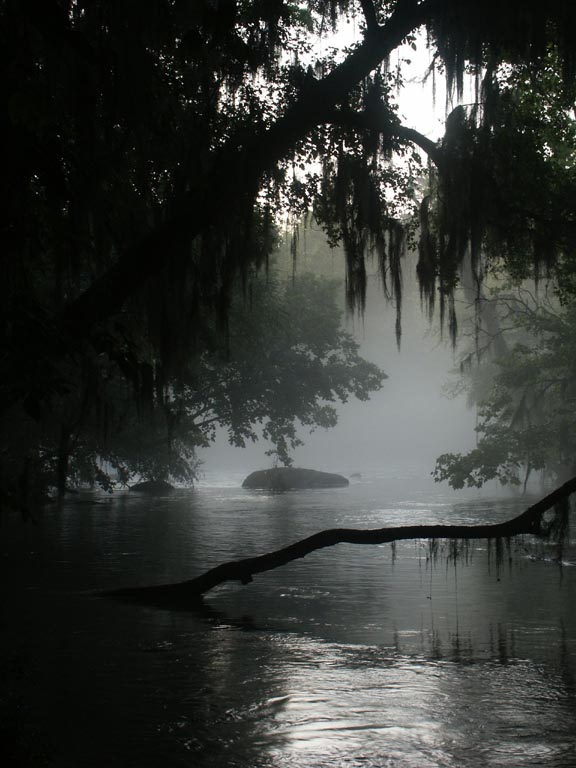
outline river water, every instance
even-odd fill
[[[518,543],[498,556],[477,541],[455,558],[448,548],[432,556],[428,543],[410,542],[395,547],[339,545],[259,576],[249,586],[225,585],[207,595],[205,612],[172,611],[115,602],[98,596],[98,590],[188,579],[223,561],[261,554],[322,529],[341,526],[367,528],[416,523],[473,523],[502,520],[523,510],[533,499],[452,493],[419,477],[371,474],[343,489],[271,494],[241,489],[238,475],[209,475],[193,490],[151,500],[127,493],[84,497],[48,508],[33,527],[4,521],[1,550],[3,588],[0,738],[11,765],[144,768],[172,767],[288,768],[323,767],[456,768],[547,766],[576,767],[576,567],[566,551],[564,568],[554,562],[555,552]]]

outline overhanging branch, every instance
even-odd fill
[[[108,271],[93,281],[89,288],[66,308],[60,320],[60,329],[73,338],[86,337],[94,326],[117,313],[129,297],[136,294],[148,280],[167,267],[174,252],[188,241],[224,221],[241,208],[247,197],[254,196],[264,173],[289,154],[291,150],[313,127],[325,123],[327,112],[344,100],[351,89],[384,61],[403,39],[428,21],[435,7],[435,0],[426,0],[420,3],[399,2],[387,21],[364,39],[352,53],[323,78],[308,84],[294,104],[268,129],[255,126],[250,139],[240,147],[236,139],[216,153],[205,174],[194,180],[190,192],[174,206],[177,212],[123,252]]]
[[[358,112],[336,108],[328,111],[326,122],[359,130],[372,130],[388,137],[394,138],[417,145],[426,153],[435,164],[439,170],[443,168],[444,158],[441,148],[433,141],[416,130],[395,122],[387,120],[385,116],[376,112]]]
[[[279,550],[256,557],[224,563],[191,580],[173,584],[122,589],[106,592],[103,596],[123,600],[166,606],[192,606],[201,600],[203,595],[215,587],[228,581],[238,581],[244,584],[251,583],[254,575],[277,568],[316,551],[342,543],[359,544],[379,544],[410,540],[445,540],[500,539],[523,535],[545,536],[550,532],[542,519],[546,512],[556,506],[566,503],[572,493],[576,492],[576,476],[513,519],[500,523],[474,526],[462,525],[438,525],[406,526],[364,530],[341,528],[322,531]]]

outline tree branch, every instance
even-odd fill
[[[443,166],[444,158],[441,148],[433,141],[416,130],[394,122],[387,121],[385,117],[376,111],[355,112],[338,108],[334,108],[328,112],[326,122],[361,130],[373,130],[388,136],[415,144],[425,151],[430,158],[441,171]]]
[[[170,607],[174,606],[192,606],[200,601],[206,592],[227,581],[238,581],[244,584],[251,583],[255,574],[274,569],[319,550],[342,543],[361,544],[380,544],[406,540],[434,540],[443,539],[460,540],[509,538],[524,534],[539,536],[549,535],[551,527],[544,525],[543,514],[552,508],[566,502],[572,493],[576,492],[576,476],[513,519],[500,523],[474,526],[460,525],[433,525],[394,527],[368,530],[341,528],[322,531],[281,549],[256,557],[224,563],[191,580],[172,584],[122,589],[101,593],[104,597]]]
[[[252,200],[265,172],[289,154],[290,150],[314,127],[326,122],[326,113],[344,99],[351,89],[378,66],[407,36],[426,22],[435,8],[435,0],[426,0],[418,4],[399,2],[386,22],[363,40],[353,52],[322,79],[310,83],[291,107],[268,130],[256,126],[249,139],[241,146],[236,138],[216,153],[206,172],[194,181],[191,191],[175,206],[177,212],[123,252],[114,264],[64,310],[60,325],[64,333],[72,338],[86,337],[94,326],[117,313],[129,297],[137,293],[150,278],[167,267],[173,254],[188,241],[231,217],[232,213],[239,210],[248,197]]]
[[[368,35],[376,34],[379,28],[377,17],[373,0],[360,0],[360,4],[364,15]]]

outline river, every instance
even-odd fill
[[[502,520],[523,510],[534,499],[448,491],[425,478],[391,473],[367,475],[343,489],[275,494],[242,490],[239,474],[211,474],[196,489],[150,500],[125,492],[112,497],[87,495],[47,508],[34,526],[4,520],[1,543],[3,596],[0,734],[9,765],[101,768],[217,767],[236,768],[467,768],[543,766],[576,767],[576,566],[566,554],[563,568],[554,561],[555,552],[516,543],[498,555],[478,541],[456,554],[443,547],[434,555],[427,543],[409,542],[396,547],[339,545],[255,578],[250,586],[224,585],[207,595],[205,612],[171,611],[102,599],[99,590],[188,579],[223,561],[261,554],[322,529],[440,522],[473,523]]]

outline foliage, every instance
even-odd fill
[[[509,342],[505,354],[497,358],[491,386],[479,405],[477,432],[479,436],[476,448],[464,455],[447,453],[437,459],[434,475],[437,481],[447,480],[453,488],[479,487],[495,477],[503,484],[519,485],[522,481],[526,482],[531,472],[540,470],[560,480],[573,476],[576,470],[576,302],[565,305],[539,298],[525,289],[518,289],[515,294],[500,294],[493,301],[499,305],[499,314]],[[463,374],[474,379],[477,370],[468,367]]]
[[[177,396],[176,407],[183,408],[207,441],[211,437],[214,423],[227,427],[230,442],[240,447],[258,438],[254,425],[262,425],[262,435],[274,444],[273,453],[282,464],[290,464],[289,450],[302,443],[296,434],[297,422],[311,429],[333,427],[337,420],[337,412],[332,404],[337,401],[344,403],[351,397],[366,401],[372,392],[379,389],[386,376],[373,364],[360,357],[358,344],[342,326],[342,316],[336,300],[337,282],[306,275],[298,275],[283,284],[272,278],[257,279],[251,284],[247,308],[238,295],[230,312],[230,336],[226,351],[218,355],[204,353],[194,371],[194,377]]]
[[[520,104],[514,98],[513,78],[530,76],[524,92],[542,94],[553,56],[558,100],[573,97],[575,12],[572,0],[551,0],[547,4],[446,0],[366,0],[313,0],[305,4],[234,0],[154,0],[139,4],[126,0],[1,0],[0,45],[3,209],[0,236],[3,300],[0,304],[2,463],[3,484],[15,486],[42,459],[45,444],[61,445],[60,455],[68,454],[70,436],[89,429],[99,447],[126,425],[121,408],[111,413],[108,401],[133,400],[133,410],[162,425],[162,388],[186,388],[192,359],[200,360],[216,325],[224,337],[237,286],[269,258],[279,217],[313,211],[331,241],[341,240],[347,253],[348,303],[362,308],[365,285],[365,256],[374,250],[391,294],[401,300],[401,257],[407,241],[407,218],[418,206],[418,148],[426,151],[435,167],[431,197],[421,206],[420,281],[430,307],[438,294],[442,316],[449,310],[462,259],[470,251],[478,267],[481,252],[503,258],[510,269],[539,258],[549,264],[574,243],[572,157],[550,164],[548,148],[557,126],[526,97]],[[447,121],[446,139],[437,145],[399,121],[395,95],[402,86],[402,71],[389,66],[390,54],[424,28],[439,67],[457,92],[467,68],[486,75],[475,106],[460,109]],[[358,19],[359,39],[348,47],[316,43],[352,15]]]
[[[59,416],[58,423],[67,425],[66,438],[42,444],[43,469],[49,479],[58,477],[58,462],[65,459],[67,483],[96,483],[110,491],[115,484],[126,485],[134,479],[168,479],[189,485],[196,478],[198,467],[195,448],[208,446],[215,436],[216,427],[225,427],[231,444],[242,446],[259,438],[259,432],[274,445],[271,451],[282,464],[291,464],[290,450],[302,443],[296,432],[298,423],[312,429],[334,427],[338,418],[333,403],[355,397],[364,401],[381,386],[386,374],[359,356],[359,346],[342,325],[342,314],[337,301],[339,282],[302,274],[283,281],[271,272],[266,276],[252,276],[245,294],[238,289],[229,310],[229,331],[224,337],[214,325],[200,352],[190,358],[186,372],[166,382],[162,376],[148,382],[153,394],[139,405],[122,386],[122,372],[113,366],[106,372],[107,386],[100,394],[101,407],[107,410],[108,431],[101,430],[102,415],[86,413],[72,421]]]
[[[478,287],[489,276],[498,275],[520,280],[549,273],[561,259],[572,260],[576,245],[575,193],[576,127],[573,110],[574,90],[563,88],[560,64],[555,53],[547,49],[536,67],[529,63],[511,65],[488,58],[477,88],[482,97],[470,106],[459,105],[448,116],[439,173],[421,207],[420,261],[418,271],[422,285],[438,285],[442,318],[447,311],[453,339],[457,330],[453,298],[460,279],[459,271],[465,251]]]
[[[498,290],[487,301],[477,292],[478,311],[474,350],[466,356],[461,372],[472,403],[478,404],[477,447],[466,455],[447,453],[438,458],[434,474],[437,480],[448,480],[453,487],[479,486],[495,478],[504,484],[526,483],[531,473],[538,470],[561,481],[575,472],[576,426],[573,416],[576,303],[574,221],[576,126],[572,102],[560,88],[561,75],[557,60],[548,53],[537,73],[526,66],[505,69],[499,73],[496,96],[490,106],[506,129],[498,135],[500,162],[514,165],[519,183],[514,189],[515,206],[502,224],[509,234],[500,240],[501,255],[486,266],[491,278],[511,277],[514,291]],[[554,263],[555,278],[544,293],[527,290],[526,278],[535,277],[537,287],[543,266],[549,277]],[[523,162],[526,155],[536,159],[536,163]],[[499,205],[503,195],[497,194],[494,204]],[[554,261],[559,246],[562,256]],[[501,178],[509,178],[504,167]]]

